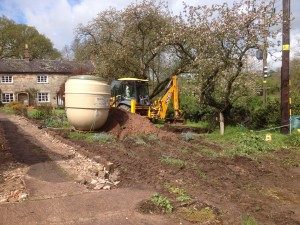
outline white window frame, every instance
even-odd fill
[[[2,75],[1,78],[1,83],[5,83],[9,84],[13,83],[13,75]]]
[[[48,83],[49,77],[48,79],[48,75],[43,74],[39,74],[38,76],[37,74],[37,83],[41,84],[46,83]]]
[[[49,103],[50,101],[50,93],[48,92],[38,92],[37,95],[37,102],[42,103]],[[47,98],[45,101],[45,95],[46,97],[47,95],[46,99]]]
[[[8,103],[13,102],[15,100],[15,96],[14,93],[8,92],[10,93],[1,93],[1,102],[5,104]],[[3,96],[8,95],[9,95],[8,100],[5,100],[8,98]],[[12,99],[11,97],[12,95]]]

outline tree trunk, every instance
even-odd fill
[[[220,128],[220,134],[223,135],[224,135],[224,127],[225,129],[224,122],[224,117],[223,112],[220,112],[219,114]]]

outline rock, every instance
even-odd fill
[[[99,171],[97,175],[100,179],[101,178],[105,179],[106,174],[107,173],[103,171]]]
[[[4,197],[1,197],[0,199],[0,203],[3,203],[8,201],[8,199]]]
[[[103,188],[103,190],[110,190],[111,188],[111,186],[107,185],[106,184]]]
[[[107,171],[105,171],[104,178],[107,179],[109,178],[109,172]]]
[[[75,180],[77,183],[82,184],[84,185],[88,183],[86,178],[82,177],[84,176],[79,175]]]
[[[108,162],[105,167],[106,170],[110,173],[112,173],[114,169],[114,164],[112,162]]]
[[[121,181],[116,181],[112,183],[115,185],[115,186],[119,184],[120,182]]]
[[[94,173],[92,174],[98,173],[98,168],[94,166],[90,167],[88,169],[89,172]]]
[[[94,155],[93,160],[98,163],[102,163],[102,161],[103,161],[101,156],[95,156]]]
[[[93,185],[95,185],[99,182],[97,180],[93,179],[92,179],[90,183]]]
[[[115,171],[111,174],[109,174],[109,180],[111,180],[113,182],[117,181],[119,178],[120,172],[117,170]]]
[[[98,183],[101,184],[105,184],[106,182],[106,180],[104,179],[98,178]]]
[[[103,183],[97,183],[95,187],[92,189],[97,190],[99,190],[103,188],[104,188],[105,184]]]
[[[26,193],[21,193],[19,196],[18,200],[20,201],[24,201],[28,196],[28,194]]]

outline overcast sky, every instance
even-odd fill
[[[110,7],[114,7],[118,9],[122,9],[132,2],[140,2],[133,0],[0,0],[0,16],[3,15],[19,23],[24,23],[36,27],[40,33],[44,34],[51,39],[57,49],[61,50],[63,46],[71,44],[74,36],[74,30],[79,23],[86,23],[96,16],[99,12],[109,8]],[[300,39],[300,0],[291,0],[292,13],[295,18],[292,22],[292,27],[291,40],[292,38],[291,49]],[[231,3],[234,0],[185,0],[186,3],[190,5],[195,5],[199,4],[203,5],[218,4],[225,2]],[[170,9],[176,14],[183,10],[183,0],[167,0]],[[275,4],[276,10],[281,10],[282,0],[277,0]]]

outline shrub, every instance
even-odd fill
[[[37,119],[43,119],[44,117],[44,113],[43,112],[38,110],[35,110],[31,112],[29,116],[30,118]]]
[[[14,113],[18,115],[25,116],[27,116],[27,107],[25,105],[20,102],[11,102],[7,104],[6,107],[10,108],[13,112]]]
[[[264,106],[263,104],[251,112],[251,127],[255,129],[256,129],[273,126],[278,126],[280,123],[280,104],[278,100],[274,100],[272,101],[268,101]]]
[[[53,113],[53,107],[49,104],[44,104],[37,106],[36,109],[41,112],[43,112],[41,113],[45,116],[43,117],[50,117]]]
[[[34,111],[33,110],[30,114],[30,117],[36,119],[40,120],[41,119],[45,119],[50,118],[53,114],[53,109],[51,105],[47,104],[42,104],[44,105],[37,106]]]

